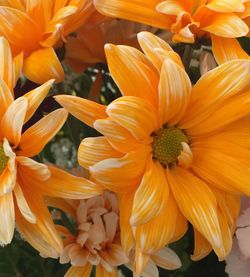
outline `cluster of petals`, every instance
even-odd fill
[[[28,92],[23,97],[14,98],[13,88],[20,75],[22,67],[22,54],[13,59],[10,47],[6,39],[0,37],[0,54],[2,61],[0,69],[0,219],[1,223],[0,228],[0,243],[5,244],[10,243],[12,239],[16,222],[19,230],[28,242],[44,255],[53,257],[58,256],[62,249],[62,242],[60,237],[57,233],[50,215],[43,198],[44,195],[48,195],[60,197],[78,199],[89,197],[100,194],[102,190],[99,186],[83,178],[75,177],[68,173],[51,165],[45,165],[30,158],[42,152],[44,147],[55,135],[66,121],[68,113],[65,109],[57,109],[27,128],[27,123],[48,93],[54,81],[51,80],[40,86]]]
[[[72,0],[68,1],[54,0],[36,0],[32,1],[24,0],[17,1],[7,0],[0,0],[0,35],[4,36],[9,41],[14,55],[24,53],[24,65],[23,70],[28,79],[32,80],[33,82],[41,84],[53,78],[58,82],[62,81],[64,77],[63,69],[59,60],[53,48],[58,47],[63,40],[65,41],[67,36],[74,31],[91,18],[95,18],[97,13],[93,5],[93,0]]]
[[[246,0],[198,0],[151,0],[146,3],[142,0],[95,0],[94,2],[98,11],[106,15],[125,19],[150,25],[160,28],[170,30],[173,34],[173,41],[178,42],[193,43],[202,38],[211,38],[214,53],[218,63],[222,63],[230,60],[234,58],[246,58],[247,55],[235,38],[247,36],[249,32],[250,12],[250,1]]]
[[[249,121],[250,99],[249,89],[250,79],[250,60],[236,60],[228,62],[206,73],[192,86],[179,57],[166,42],[148,32],[138,33],[138,40],[143,52],[128,46],[116,46],[108,44],[105,49],[110,72],[123,95],[106,106],[74,96],[57,96],[56,100],[77,118],[94,128],[104,136],[85,138],[81,143],[78,154],[79,163],[90,172],[92,178],[109,190],[120,194],[120,211],[121,241],[127,255],[135,247],[136,273],[142,272],[151,254],[166,245],[182,237],[186,233],[188,221],[193,225],[195,238],[195,247],[192,259],[199,260],[214,250],[221,261],[229,254],[240,203],[239,194],[250,195],[249,170],[247,162],[249,158]],[[154,134],[166,127],[175,127],[183,131],[190,142],[184,145],[175,166],[163,166],[153,155],[153,144]]]

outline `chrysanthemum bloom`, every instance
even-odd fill
[[[117,266],[124,264],[130,267],[131,261],[128,265],[129,259],[121,247],[119,221],[119,210],[117,197],[113,194],[107,191],[102,195],[86,200],[74,201],[60,200],[60,202],[53,198],[49,201],[55,206],[68,213],[74,220],[76,224],[76,232],[73,236],[65,227],[59,226],[57,228],[64,241],[64,249],[60,257],[60,263],[66,263],[70,262],[72,266],[70,267],[65,276],[72,276],[76,277],[84,276],[89,277],[93,266],[96,266],[96,277],[118,276]],[[151,256],[151,260],[144,272],[143,276],[158,277],[158,270],[155,263],[167,268],[172,267],[178,268],[181,264],[177,255],[170,249],[165,248]]]
[[[248,165],[250,141],[249,130],[250,96],[249,90],[250,78],[250,60],[233,60],[205,73],[193,87],[183,68],[179,57],[166,42],[147,32],[143,32],[138,35],[140,45],[145,54],[131,47],[123,46],[106,45],[105,49],[110,71],[123,96],[106,106],[73,96],[56,96],[57,101],[76,117],[100,132],[104,136],[92,138],[85,138],[80,145],[78,155],[79,163],[90,170],[91,176],[108,189],[121,195],[121,230],[124,249],[128,252],[133,246],[133,235],[129,223],[136,228],[136,260],[139,268],[143,267],[143,262],[151,252],[180,237],[186,232],[187,220],[193,225],[195,234],[195,252],[192,259],[199,259],[205,256],[213,249],[221,261],[227,256],[231,249],[232,237],[239,208],[239,193],[250,194],[250,173]]]
[[[151,25],[159,28],[166,29],[174,33],[173,40],[175,42],[193,43],[199,38],[211,36],[214,53],[218,63],[222,63],[237,57],[244,58],[248,55],[243,51],[235,38],[246,36],[249,31],[250,1],[233,0],[229,1],[225,0],[194,1],[180,0],[150,0],[146,2],[142,0],[93,0],[98,11],[106,15],[126,19]],[[223,51],[225,47],[231,46],[232,51]]]
[[[95,12],[92,0],[77,0],[63,1],[57,0],[49,1],[45,0],[29,1],[25,0],[21,1],[4,0],[0,1],[0,34],[6,37],[11,45],[13,56],[23,52],[24,56],[24,72],[28,79],[40,84],[45,82],[52,78],[59,82],[63,79],[64,73],[61,65],[53,48],[61,41],[65,39],[68,34],[77,29]]]
[[[106,59],[104,51],[104,45],[107,43],[118,44],[122,44],[139,48],[139,46],[136,35],[142,31],[149,31],[155,34],[158,29],[154,28],[144,25],[124,20],[119,20],[115,19],[109,20],[106,19],[104,22],[94,23],[85,24],[79,29],[74,37],[69,37],[66,46],[66,59],[69,64],[73,69],[77,71],[81,71],[87,68],[87,67],[95,65],[97,63],[106,63]],[[162,32],[165,37],[170,39],[170,33]]]
[[[67,117],[67,112],[63,109],[59,109],[49,114],[29,128],[22,132],[23,126],[32,116],[48,92],[54,81],[51,80],[15,100],[10,88],[13,87],[19,75],[21,63],[19,58],[12,60],[11,52],[6,39],[0,38],[0,55],[2,59],[0,70],[0,223],[0,244],[6,244],[11,242],[16,222],[20,231],[28,241],[33,246],[43,254],[49,256],[55,256],[59,254],[62,249],[62,243],[55,229],[49,213],[43,199],[43,195],[51,195],[56,197],[73,198],[77,199],[94,196],[99,194],[103,191],[99,186],[83,178],[73,176],[63,171],[52,166],[48,166],[29,158],[37,155],[44,147],[55,135],[64,123]]]

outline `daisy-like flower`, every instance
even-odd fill
[[[52,206],[59,208],[70,215],[76,224],[76,232],[73,236],[65,227],[57,225],[57,228],[63,239],[64,243],[64,249],[60,256],[60,263],[71,263],[71,267],[67,272],[65,276],[72,276],[76,277],[84,276],[89,277],[93,267],[96,266],[96,277],[119,277],[117,266],[124,264],[133,271],[132,260],[133,262],[133,254],[131,250],[130,258],[126,255],[121,245],[119,222],[119,213],[118,200],[115,194],[105,191],[103,195],[97,196],[87,200],[74,201],[50,198],[48,203]],[[158,277],[159,275],[156,264],[168,269],[172,269],[180,267],[181,263],[177,255],[171,249],[165,248],[150,256],[150,261],[144,271],[142,276]]]
[[[142,0],[95,0],[94,2],[98,11],[106,15],[130,20],[147,24],[171,31],[174,34],[173,39],[174,42],[194,43],[198,39],[203,37],[207,38],[211,36],[213,49],[218,63],[222,63],[235,58],[246,58],[247,54],[241,49],[240,45],[235,38],[246,36],[249,31],[250,1],[234,0],[203,0],[198,1],[176,0],[150,0],[146,3]],[[230,47],[231,51],[225,51],[224,47]]]
[[[5,0],[0,2],[0,34],[6,37],[10,44],[14,55],[24,53],[24,65],[23,70],[28,79],[40,84],[45,82],[52,78],[59,82],[64,78],[64,73],[62,67],[53,47],[57,46],[60,41],[65,39],[67,35],[80,27],[95,11],[92,0],[78,0],[62,1],[58,0],[48,1],[41,0],[31,1],[24,0],[20,1]]]
[[[188,220],[193,226],[195,235],[195,248],[193,259],[196,260],[204,257],[213,249],[221,261],[227,256],[231,248],[234,229],[239,210],[239,193],[250,194],[250,173],[248,165],[250,144],[249,127],[250,96],[249,92],[250,76],[250,60],[233,60],[205,73],[193,87],[184,69],[179,57],[166,42],[147,32],[143,32],[138,35],[139,42],[145,54],[131,47],[123,46],[106,45],[105,49],[110,71],[123,96],[106,106],[73,96],[56,96],[57,101],[76,117],[100,132],[103,136],[92,138],[85,138],[80,145],[78,155],[79,163],[90,170],[91,176],[108,189],[122,195],[120,204],[122,243],[127,254],[133,246],[134,240],[131,226],[135,227],[136,255],[137,268],[142,268],[150,253],[179,238],[186,232]]]
[[[12,60],[11,51],[7,41],[3,38],[0,39],[0,54],[2,61],[0,72],[0,223],[0,244],[7,244],[11,242],[16,221],[18,228],[28,242],[44,255],[51,256],[58,256],[62,249],[62,242],[56,231],[47,208],[43,199],[43,195],[50,195],[55,197],[72,198],[76,199],[94,196],[99,194],[103,191],[99,186],[83,178],[73,176],[57,168],[40,163],[30,158],[39,154],[46,144],[52,139],[62,126],[67,118],[67,112],[63,109],[59,109],[47,115],[23,132],[23,126],[32,116],[40,104],[47,94],[53,83],[53,79],[27,93],[22,97],[14,99],[13,92],[9,89],[15,84],[21,64],[16,59]]]
[[[104,45],[107,43],[128,45],[133,47],[140,48],[137,39],[136,34],[142,31],[149,31],[153,33],[157,33],[158,29],[154,28],[144,25],[124,20],[118,20],[116,19],[108,20],[104,17],[102,22],[87,23],[82,26],[77,32],[75,37],[69,37],[66,46],[66,59],[69,64],[74,70],[78,71],[82,71],[88,67],[96,64],[97,63],[106,63],[106,57],[104,51]],[[164,37],[170,40],[170,33],[163,32]]]

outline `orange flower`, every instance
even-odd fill
[[[124,20],[116,20],[118,19],[108,20],[105,17],[104,22],[100,22],[92,24],[88,23],[83,26],[77,32],[75,37],[70,37],[66,45],[66,58],[68,62],[73,69],[77,71],[82,71],[88,67],[95,65],[97,63],[106,63],[106,59],[104,51],[104,46],[106,43],[121,44],[127,45],[139,48],[139,45],[137,41],[136,34],[141,31],[149,31],[154,33],[159,29],[154,28],[144,25]],[[164,36],[169,36],[169,33],[164,32]]]
[[[14,100],[13,94],[10,89],[15,83],[20,68],[14,59],[13,63],[10,49],[8,43],[5,39],[0,38],[0,54],[2,61],[0,72],[0,219],[1,223],[0,228],[0,243],[5,244],[10,243],[12,239],[15,225],[15,219],[20,231],[28,241],[32,245],[44,255],[57,256],[62,249],[62,243],[60,238],[57,234],[49,213],[43,199],[43,195],[49,195],[57,197],[72,198],[76,199],[94,196],[99,194],[103,191],[99,186],[83,178],[73,176],[57,168],[40,163],[30,158],[39,154],[44,147],[55,135],[62,126],[67,118],[67,112],[63,109],[59,109],[47,115],[22,133],[23,126],[32,116],[47,94],[53,83],[53,79],[27,93],[24,96]],[[9,86],[5,83],[8,82]]]
[[[77,229],[76,234],[72,235],[64,226],[57,226],[58,231],[62,236],[64,243],[64,249],[60,256],[60,263],[66,263],[70,262],[72,266],[70,267],[65,276],[72,276],[76,277],[84,276],[89,277],[93,266],[96,266],[96,276],[99,277],[111,276],[118,277],[118,273],[117,266],[124,264],[133,270],[131,266],[133,259],[133,253],[131,253],[131,262],[129,263],[129,259],[122,248],[120,240],[119,215],[119,211],[117,197],[106,190],[103,195],[86,200],[72,201],[60,199],[60,201],[52,198],[48,199],[51,206],[56,207],[68,213],[76,223]],[[142,276],[158,277],[158,271],[156,264],[167,269],[171,269],[180,267],[181,263],[177,255],[171,249],[165,248],[150,256],[150,260]]]
[[[247,35],[249,31],[250,5],[250,1],[232,0],[211,0],[207,1],[203,0],[198,1],[176,0],[151,0],[146,3],[142,0],[95,0],[94,2],[98,11],[106,15],[126,19],[151,25],[160,28],[169,30],[174,33],[173,40],[175,42],[194,43],[197,38],[212,36],[211,37],[215,55],[218,63],[222,63],[234,58],[246,58],[247,54],[243,51],[235,38]],[[231,45],[232,52],[223,51],[223,45],[227,46]]]
[[[91,0],[77,0],[63,1],[57,0],[49,1],[45,0],[29,1],[16,1],[9,0],[5,1],[0,1],[0,35],[5,36],[11,45],[13,54],[16,55],[23,52],[24,56],[24,72],[27,78],[37,83],[41,84],[53,78],[58,82],[62,81],[64,74],[61,64],[57,57],[53,48],[59,42],[64,39],[68,34],[77,29],[90,17],[95,10]]]
[[[250,150],[249,124],[250,96],[249,92],[250,76],[250,60],[235,60],[224,64],[208,72],[192,87],[178,55],[174,53],[168,44],[150,33],[143,32],[138,35],[140,44],[145,54],[131,47],[108,45],[105,48],[110,71],[123,96],[106,106],[73,96],[56,96],[57,101],[76,117],[100,132],[104,136],[92,138],[85,138],[80,145],[78,155],[79,163],[90,170],[91,176],[108,189],[121,194],[121,229],[123,246],[127,254],[133,247],[134,238],[131,226],[135,227],[136,259],[138,268],[143,268],[143,262],[150,253],[183,236],[187,228],[187,220],[193,225],[195,232],[195,251],[193,259],[197,260],[205,256],[213,249],[222,261],[231,250],[232,238],[239,209],[239,193],[250,195],[250,175],[248,165]],[[143,254],[145,259],[139,257]]]

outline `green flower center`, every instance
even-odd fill
[[[3,146],[3,145],[0,141],[0,175],[1,175],[3,171],[6,167],[9,159],[5,154]]]
[[[188,143],[189,141],[187,137],[182,130],[176,127],[168,127],[160,129],[154,136],[153,139],[153,158],[160,162],[161,164],[165,166],[169,166],[176,163],[177,161],[178,156],[180,155],[183,148],[181,143],[183,142]]]

